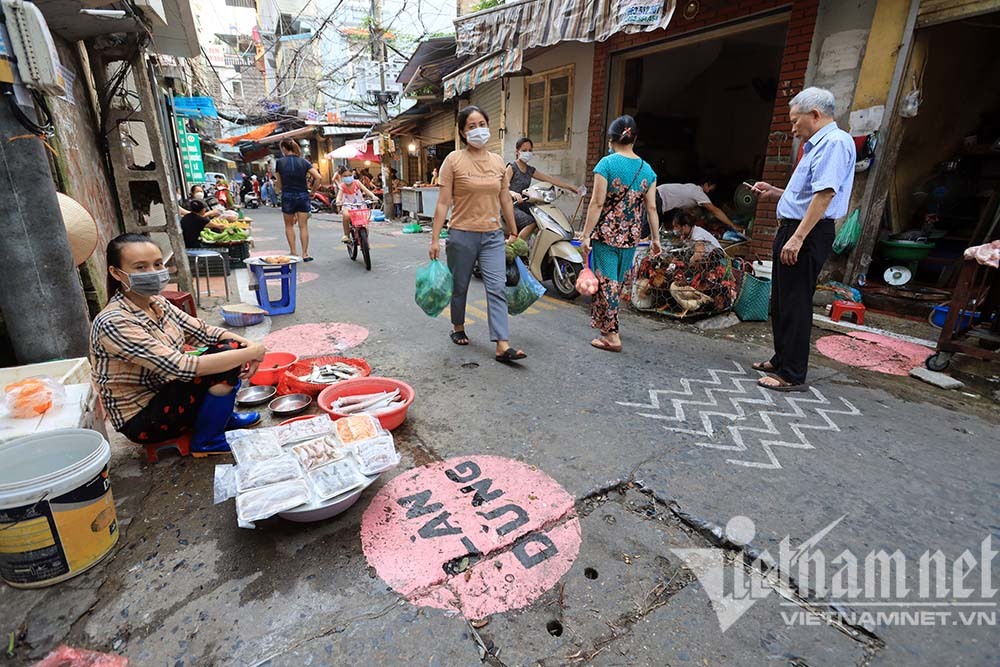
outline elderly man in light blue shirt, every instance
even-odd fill
[[[774,268],[772,276],[772,326],[775,354],[770,360],[753,364],[754,369],[769,373],[758,382],[761,386],[778,391],[805,391],[812,321],[812,299],[819,273],[831,251],[835,233],[834,219],[846,216],[852,190],[856,150],[854,139],[834,122],[835,100],[831,91],[813,87],[800,91],[789,103],[793,134],[804,143],[804,153],[784,190],[762,181],[755,183],[753,189],[765,199],[779,197],[777,213],[780,220],[773,247]]]

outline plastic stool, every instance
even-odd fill
[[[295,311],[296,303],[296,297],[297,263],[274,265],[254,264],[249,265],[255,276],[258,287],[256,291],[258,304],[271,315],[289,314]],[[281,282],[281,297],[276,301],[272,301],[267,290],[267,281]]]
[[[160,292],[169,302],[187,314],[193,317],[197,317],[196,305],[193,297],[190,293],[186,292],[167,290]]]
[[[207,296],[212,296],[210,282],[211,276],[209,260],[214,257],[219,259],[222,264],[225,290],[227,303],[230,297],[228,280],[224,279],[228,276],[228,262],[226,257],[216,250],[200,249],[187,249],[186,254],[188,258],[193,260],[195,271],[195,299],[198,306],[200,306],[200,260],[204,260],[206,280]]]
[[[144,445],[147,462],[152,463],[158,462],[158,456],[159,450],[167,448],[175,448],[181,457],[191,455],[190,449],[191,433],[186,433],[175,439],[153,444],[148,444]]]
[[[836,322],[841,320],[843,315],[851,313],[855,314],[856,323],[863,326],[865,316],[866,308],[863,304],[855,302],[842,300],[837,300],[832,303],[830,318]]]

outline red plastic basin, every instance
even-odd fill
[[[268,352],[265,355],[259,367],[258,372],[250,378],[251,385],[264,385],[273,386],[277,384],[282,373],[298,360],[297,355],[285,352]]]
[[[407,384],[396,379],[380,377],[368,377],[343,381],[324,389],[319,395],[316,404],[334,420],[349,416],[336,412],[331,406],[337,398],[349,396],[377,393],[399,389],[400,395],[404,402],[402,406],[391,411],[377,416],[383,428],[390,431],[400,426],[405,420],[409,406],[413,403],[415,396],[414,390]]]

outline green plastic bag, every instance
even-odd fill
[[[450,303],[453,293],[453,277],[447,266],[438,260],[434,260],[425,265],[418,268],[416,274],[415,302],[429,317],[437,317]]]
[[[848,218],[837,233],[833,245],[833,249],[836,253],[840,254],[854,247],[857,243],[861,236],[860,209],[855,209]]]
[[[743,276],[743,283],[733,308],[735,313],[741,321],[764,321],[768,320],[771,292],[771,280],[759,278],[748,273]]]
[[[519,280],[517,284],[506,288],[506,296],[508,315],[518,315],[526,310],[546,292],[545,287],[532,276],[519,257],[513,261],[519,273]]]

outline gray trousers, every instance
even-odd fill
[[[449,233],[446,248],[447,263],[453,277],[454,284],[451,305],[451,321],[453,325],[464,325],[467,296],[474,264],[478,259],[487,298],[488,322],[492,341],[509,341],[508,317],[506,299],[506,277],[505,238],[503,231],[473,232],[451,229]]]

